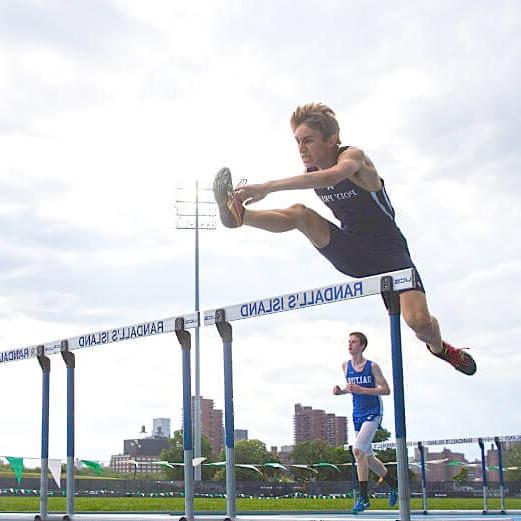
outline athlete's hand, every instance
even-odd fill
[[[360,394],[363,389],[363,388],[353,383],[348,383],[345,388],[344,391],[350,393]]]
[[[333,389],[333,395],[339,395],[343,394],[342,390],[339,385],[335,385],[335,387]]]
[[[268,193],[266,189],[263,184],[251,184],[240,187],[237,191],[237,194],[239,198],[245,205],[249,205],[253,203],[257,202],[263,199]]]

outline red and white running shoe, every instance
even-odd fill
[[[449,363],[457,370],[467,375],[472,375],[476,372],[477,368],[476,364],[473,358],[463,349],[456,348],[444,341],[442,341],[442,351],[439,353],[433,353],[427,345],[427,347],[433,355]]]

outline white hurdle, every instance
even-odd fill
[[[240,320],[300,309],[318,305],[334,303],[376,295],[386,296],[390,323],[393,369],[395,425],[397,449],[397,467],[399,494],[400,520],[410,521],[410,500],[406,440],[404,390],[401,348],[399,291],[415,287],[414,272],[411,268],[394,272],[312,289],[262,299],[210,310],[204,312],[204,324],[216,326],[223,342],[225,401],[226,500],[227,510],[225,521],[236,519],[236,500],[234,438],[233,371],[232,356],[232,327],[230,322]]]
[[[414,288],[414,272],[411,268],[393,272],[266,298],[204,312],[204,326],[216,325],[223,342],[224,358],[226,459],[227,519],[234,519],[236,515],[236,500],[234,454],[233,388],[232,353],[232,328],[230,322],[240,320],[376,295],[385,296],[389,307],[393,369],[396,439],[398,447],[398,478],[400,493],[400,516],[402,521],[410,521],[410,506],[407,467],[403,376],[401,352],[399,291]],[[0,365],[17,361],[37,358],[43,370],[42,427],[42,463],[46,462],[48,437],[48,393],[51,355],[61,353],[71,377],[68,392],[67,422],[68,426],[68,443],[67,460],[68,466],[74,459],[74,406],[74,387],[73,382],[74,358],[70,356],[76,350],[99,347],[108,344],[174,332],[182,349],[183,385],[183,413],[185,480],[185,514],[180,520],[192,521],[194,517],[193,501],[192,423],[191,416],[191,373],[190,360],[191,338],[188,330],[200,326],[199,312],[103,330],[31,346],[10,349],[0,352]],[[40,498],[41,510],[34,520],[47,520],[47,475],[42,472]],[[67,497],[67,513],[60,519],[69,520],[74,511],[74,497]],[[73,479],[73,469],[68,468],[67,477],[68,481]],[[73,483],[68,483],[67,494],[74,492]]]
[[[65,515],[56,517],[65,521],[70,521],[74,515],[74,377],[75,360],[72,351],[97,347],[109,344],[175,332],[182,350],[183,410],[183,419],[185,463],[184,479],[185,483],[185,514],[180,520],[193,521],[194,517],[193,500],[192,426],[191,419],[191,373],[190,360],[191,338],[187,330],[199,326],[199,313],[192,313],[181,316],[149,321],[88,333],[70,338],[48,342],[43,344],[11,349],[0,352],[0,364],[37,358],[42,370],[42,422],[41,445],[40,512],[34,516],[34,521],[46,521],[55,517],[49,516],[47,507],[48,489],[47,467],[49,436],[49,416],[50,356],[61,352],[67,368],[67,460],[66,511]]]

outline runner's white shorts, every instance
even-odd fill
[[[372,443],[376,432],[380,426],[382,420],[382,416],[377,416],[369,420],[364,421],[361,426],[359,431],[355,431],[356,437],[353,447],[358,449],[363,452],[369,455],[373,455],[372,447]]]

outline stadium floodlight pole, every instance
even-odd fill
[[[497,448],[498,456],[498,465],[499,481],[500,485],[499,489],[500,495],[500,510],[501,514],[505,514],[505,508],[504,485],[503,467],[502,454],[502,449],[501,442],[499,437],[495,437],[495,443]]]
[[[485,450],[484,441],[482,438],[478,438],[478,443],[480,448],[481,456],[481,461],[483,489],[483,502],[484,500],[483,514],[486,514],[488,511],[488,485],[487,470],[485,454]]]
[[[182,189],[178,187],[178,198],[176,201],[177,229],[194,229],[195,233],[195,256],[194,260],[195,298],[195,312],[199,313],[200,309],[199,296],[199,229],[216,230],[215,215],[215,202],[205,199],[199,200],[199,184],[196,178],[195,185],[195,195],[194,199],[186,199],[184,195],[180,195]],[[195,356],[194,365],[195,373],[194,384],[195,388],[194,413],[194,457],[197,458],[201,457],[201,406],[200,383],[200,336],[199,325],[195,329]],[[201,465],[195,466],[195,481],[201,481]],[[199,208],[200,203],[206,206],[202,213]],[[209,189],[202,189],[208,192]],[[199,217],[203,218],[202,222]]]
[[[194,521],[194,487],[193,482],[194,478],[193,455],[193,439],[192,426],[191,403],[191,335],[186,329],[183,317],[179,317],[175,319],[175,332],[182,350],[182,372],[183,394],[183,434],[184,456],[184,476],[185,498],[185,512],[184,517],[180,517],[180,521]]]
[[[61,354],[67,369],[67,454],[66,477],[66,515],[63,520],[69,520],[74,514],[75,507],[74,488],[74,468],[75,446],[75,374],[75,355],[69,351],[69,347],[67,339],[61,342]]]
[[[45,354],[45,346],[40,344],[37,348],[37,358],[42,371],[42,412],[41,435],[41,464],[40,487],[40,506],[39,515],[34,516],[35,521],[46,521],[48,514],[48,477],[49,429],[49,402],[50,380],[50,360]]]
[[[392,357],[395,425],[396,448],[400,517],[401,521],[410,521],[410,496],[406,434],[404,389],[400,317],[401,311],[399,293],[395,290],[392,276],[386,276],[381,279],[381,292],[387,304],[390,321]]]
[[[418,449],[420,454],[421,468],[422,497],[422,502],[423,514],[428,514],[428,503],[427,484],[426,475],[425,452],[425,448],[421,440],[418,444]]]
[[[233,387],[232,341],[232,327],[230,323],[226,321],[226,314],[224,309],[218,309],[215,314],[215,324],[223,342],[224,376],[225,406],[225,444],[226,466],[226,505],[227,505],[225,521],[235,519],[236,515],[236,493],[235,470],[235,443],[234,420]]]

